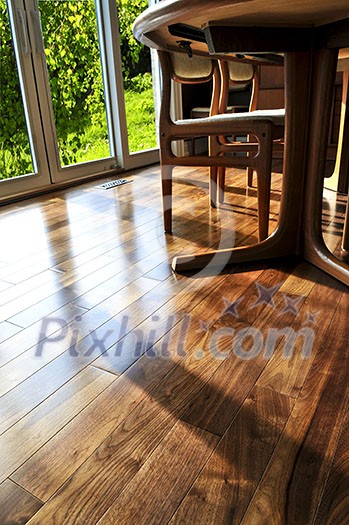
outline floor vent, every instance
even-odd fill
[[[116,187],[127,183],[132,182],[132,180],[120,179],[116,180],[115,180],[107,182],[97,186],[97,188],[102,189],[108,189]]]

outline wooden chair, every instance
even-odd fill
[[[250,110],[251,98],[251,94],[254,90],[254,82],[255,66],[249,63],[237,61],[231,61],[229,85],[227,86],[222,86],[222,88],[226,89],[226,103],[223,111],[218,111],[226,113],[247,112]],[[210,107],[204,106],[197,106],[190,109],[190,118],[202,118],[210,115]],[[192,140],[193,155],[195,153],[195,139]]]
[[[220,60],[219,63],[222,84],[221,93],[219,104],[219,113],[226,113],[228,107],[229,86],[245,81],[252,78],[253,84],[252,93],[250,101],[249,113],[245,116],[248,118],[258,115],[263,115],[271,117],[273,123],[272,132],[273,150],[278,146],[283,150],[284,122],[281,117],[285,114],[283,109],[274,110],[268,109],[260,110],[259,68],[247,63],[238,64],[237,62],[231,61]],[[252,186],[254,169],[257,171],[257,181],[259,213],[269,216],[270,196],[270,186],[271,166],[267,173],[259,174],[258,169],[251,165],[247,167],[247,185]],[[225,135],[212,139],[219,144],[212,143],[211,149],[223,151],[228,154],[234,154],[241,149],[241,145]],[[218,184],[218,200],[220,204],[224,201],[225,177],[225,167],[219,167],[217,176]],[[252,149],[257,146],[253,134],[250,134],[247,138],[249,145],[246,147]],[[260,212],[260,207],[264,210]],[[266,193],[268,191],[268,200]],[[267,205],[268,211],[265,208]]]
[[[174,166],[210,166],[210,200],[212,207],[217,205],[217,168],[222,167],[243,167],[250,166],[256,170],[258,179],[258,205],[259,239],[264,240],[268,234],[270,186],[272,146],[278,128],[283,129],[284,115],[282,111],[219,114],[219,102],[222,83],[217,61],[205,57],[195,56],[191,58],[185,54],[159,51],[159,57],[162,73],[162,98],[160,116],[160,153],[164,222],[165,232],[172,232],[172,173]],[[191,119],[172,121],[170,114],[171,88],[171,79],[181,83],[194,83],[207,82],[213,78],[213,91],[210,114],[207,118]],[[209,155],[199,155],[175,156],[171,146],[173,141],[196,138],[194,137],[209,136]],[[257,139],[257,143],[236,143],[234,152],[250,153],[250,156],[235,156],[227,155],[226,145],[220,142],[219,137],[237,136],[252,135]]]

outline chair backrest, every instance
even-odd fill
[[[198,84],[211,81],[213,78],[213,84],[210,114],[217,114],[218,110],[220,87],[220,76],[217,61],[210,58],[196,55],[189,57],[186,53],[176,52],[158,51],[159,60],[162,74],[162,97],[160,117],[160,122],[164,125],[171,122],[170,114],[171,96],[171,79],[182,84]]]
[[[232,85],[237,84],[243,83],[245,85],[253,80],[255,73],[255,66],[249,63],[232,60],[227,62],[229,76],[229,80]]]
[[[219,113],[224,113],[227,111],[228,105],[229,92],[233,89],[245,89],[250,84],[252,84],[252,94],[250,100],[250,105],[249,109],[251,110],[255,109],[255,98],[257,86],[256,82],[258,69],[254,65],[233,60],[220,60],[219,65],[221,76],[221,90],[219,104]]]
[[[252,82],[252,91],[249,110],[252,111],[256,110],[275,109],[284,108],[283,67],[269,66],[255,66],[251,64],[233,61],[220,60],[219,65],[221,71],[222,83],[221,96],[219,106],[219,112],[224,113],[228,105],[228,96],[231,86],[238,86],[247,82]]]
[[[184,53],[169,53],[169,57],[171,65],[171,78],[180,83],[187,83],[192,84],[208,82],[212,79],[214,72],[214,62],[210,59],[195,55],[191,57]]]

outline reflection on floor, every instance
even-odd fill
[[[230,267],[221,273],[172,274],[169,263],[174,255],[194,250],[252,243],[257,239],[256,187],[246,190],[244,171],[233,170],[227,176],[226,203],[218,210],[208,209],[208,171],[182,168],[175,171],[173,235],[163,235],[158,165],[124,175],[134,182],[107,190],[97,188],[100,181],[0,208],[0,524],[16,523],[74,525],[118,524],[133,525],[174,525],[345,524],[348,516],[348,400],[348,316],[349,296],[346,287],[304,261],[286,260]],[[345,198],[325,192],[323,221],[326,243],[337,253],[344,214]],[[281,195],[281,174],[273,174],[270,232],[276,227]]]

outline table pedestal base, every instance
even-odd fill
[[[336,258],[330,253],[324,243],[321,230],[322,198],[328,135],[331,109],[328,103],[333,94],[335,79],[338,51],[334,49],[321,49],[307,52],[294,52],[285,54],[285,69],[286,75],[285,84],[286,102],[285,150],[283,171],[284,175],[278,228],[269,238],[255,245],[175,257],[171,267],[176,271],[195,270],[207,267],[214,268],[222,268],[227,264],[255,261],[288,256],[302,256],[308,261],[349,286],[349,267],[347,263]]]

